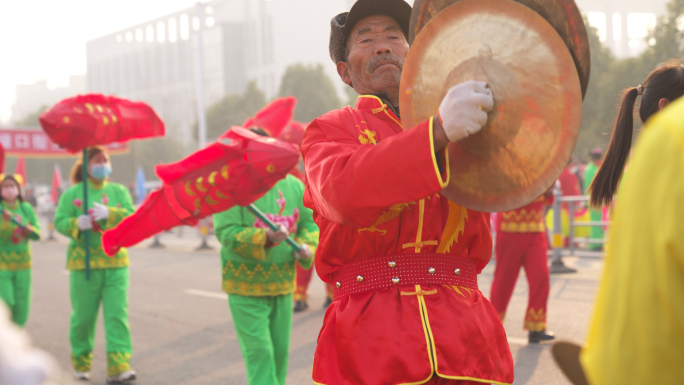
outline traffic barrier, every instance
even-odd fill
[[[561,192],[559,187],[555,187],[553,191],[554,197],[554,202],[552,207],[553,213],[553,227],[551,230],[551,236],[553,249],[550,250],[551,260],[551,265],[550,270],[551,274],[573,273],[577,270],[567,267],[562,260],[562,256],[573,256],[593,258],[602,258],[604,254],[602,251],[578,250],[577,246],[579,243],[590,244],[604,244],[606,239],[575,238],[576,227],[609,226],[610,221],[575,221],[575,212],[577,203],[589,202],[589,196],[561,196]],[[565,237],[562,230],[562,207],[563,203],[568,203],[568,217],[569,225],[567,239],[567,248],[565,244]]]

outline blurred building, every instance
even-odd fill
[[[575,0],[580,10],[587,18],[590,24],[598,30],[600,40],[609,47],[614,54],[619,58],[633,57],[637,56],[647,48],[648,43],[646,39],[651,29],[655,27],[657,18],[666,14],[667,0]]]
[[[87,89],[91,92],[99,92],[149,102],[166,122],[168,134],[187,144],[194,142],[192,130],[197,118],[197,34],[202,19],[203,61],[206,108],[227,95],[243,92],[248,81],[254,80],[270,99],[277,94],[282,74],[289,65],[297,63],[324,65],[329,76],[343,88],[328,53],[329,23],[333,16],[348,9],[355,0],[215,0],[202,3],[201,7],[188,8],[87,42]],[[204,15],[198,17],[200,8]]]
[[[79,93],[84,93],[86,89],[85,80],[85,76],[70,76],[68,86],[49,89],[46,80],[40,80],[33,84],[17,84],[15,90],[15,102],[11,108],[12,116],[12,120],[10,123],[18,122],[42,108],[51,106],[61,100]]]

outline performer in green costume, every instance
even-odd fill
[[[602,162],[603,158],[602,150],[600,148],[596,148],[590,151],[590,161],[586,167],[584,174],[584,193],[588,195],[588,190]],[[604,235],[602,226],[591,226],[589,239],[598,240],[603,239]],[[589,208],[590,216],[590,221],[602,221],[602,208]],[[603,248],[603,244],[591,244],[587,247],[592,250],[599,250]]]
[[[296,177],[289,175],[253,204],[279,227],[280,231],[272,231],[245,208],[237,206],[213,216],[215,232],[222,246],[221,251],[223,283],[223,290],[229,294],[229,305],[247,371],[248,383],[252,385],[284,385],[286,378],[292,317],[292,294],[295,289],[296,262],[306,269],[311,268],[313,254],[318,243],[319,230],[312,218],[312,211],[302,205],[304,186]],[[283,241],[290,234],[294,235],[294,239],[302,245],[302,250],[297,253]],[[257,133],[264,134],[263,130],[251,129]]]
[[[60,198],[54,220],[55,227],[61,233],[71,238],[67,251],[67,267],[70,271],[70,294],[73,311],[71,315],[70,340],[72,348],[72,361],[75,379],[88,380],[91,367],[96,324],[100,303],[103,308],[107,350],[108,383],[123,383],[135,380],[136,375],[129,365],[132,351],[128,317],[128,301],[127,294],[129,283],[128,254],[125,248],[109,259],[104,252],[101,243],[101,232],[115,226],[134,210],[130,194],[124,186],[106,181],[112,170],[108,155],[102,147],[92,147],[87,149],[88,169],[88,215],[83,214],[82,164],[78,161],[71,172],[72,187],[65,191]],[[86,278],[85,265],[84,231],[91,231],[89,248],[90,252],[90,279]]]
[[[28,240],[39,240],[39,227],[36,215],[32,207],[22,196],[20,184],[14,176],[0,177],[0,212],[2,216],[0,220],[0,297],[7,305],[11,313],[12,321],[20,327],[24,327],[27,321],[30,307],[31,283],[31,251]]]

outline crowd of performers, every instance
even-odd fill
[[[279,226],[274,232],[242,206],[213,215],[215,233],[221,244],[222,280],[247,372],[247,382],[252,385],[285,384],[293,311],[305,311],[312,265],[328,286],[325,317],[316,348],[312,375],[314,384],[512,384],[514,364],[502,324],[521,267],[525,269],[529,287],[529,301],[523,323],[532,344],[554,339],[546,329],[549,279],[545,214],[552,198],[549,192],[523,207],[496,215],[495,271],[489,300],[480,292],[477,278],[492,256],[490,214],[467,209],[439,195],[451,176],[445,146],[474,134],[486,124],[493,102],[492,92],[484,82],[469,81],[450,88],[435,116],[404,132],[398,107],[399,78],[408,50],[407,35],[411,7],[402,0],[359,0],[349,11],[336,16],[331,21],[330,54],[342,81],[360,94],[356,105],[327,113],[309,124],[302,143],[305,183],[289,174],[254,204]],[[641,86],[626,89],[605,159],[601,165],[601,151],[591,151],[592,163],[586,168],[585,190],[591,192],[593,207],[608,206],[618,194],[603,280],[581,363],[591,384],[669,384],[684,378],[682,366],[684,339],[684,267],[684,237],[680,233],[683,217],[684,180],[680,171],[684,161],[684,101],[676,102],[663,113],[648,119],[684,93],[684,65],[669,61],[652,72]],[[71,175],[73,186],[60,197],[54,221],[57,230],[71,239],[67,251],[72,311],[70,333],[74,377],[83,380],[89,379],[98,310],[102,303],[106,338],[108,383],[126,383],[137,378],[130,365],[132,350],[127,311],[129,258],[125,248],[111,258],[104,253],[98,236],[90,242],[91,272],[86,279],[83,232],[110,229],[135,210],[127,188],[107,180],[112,170],[106,149],[93,147],[88,149],[88,181],[81,180],[82,165],[77,162]],[[22,198],[20,182],[8,174],[2,181],[0,236],[0,296],[7,303],[14,323],[23,327],[29,315],[31,254],[28,242],[40,238],[35,212]],[[633,137],[633,109],[640,96],[639,118],[649,123],[621,184]],[[88,183],[88,214],[83,214],[83,183]],[[303,247],[298,252],[283,242],[290,235]],[[590,213],[592,220],[600,220],[602,213],[598,209]],[[263,129],[251,128],[256,134],[269,135]],[[595,240],[604,237],[598,232],[590,234]]]

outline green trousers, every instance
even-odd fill
[[[277,296],[255,297],[230,294],[228,300],[236,331],[246,368],[249,385],[284,385],[286,380],[292,319],[292,294]]]
[[[31,269],[12,271],[0,270],[0,297],[7,305],[10,311],[13,322],[20,327],[24,327],[27,321],[30,307],[31,287]]]
[[[90,271],[90,280],[86,280],[85,272],[81,270],[72,270],[70,274],[70,293],[72,308],[70,332],[69,336],[72,349],[72,362],[74,370],[81,372],[88,372],[91,368],[96,326],[100,303],[102,303],[106,341],[108,375],[112,376],[130,370],[129,363],[132,351],[128,317],[128,303],[127,292],[129,284],[129,274],[128,267],[120,268],[95,269]]]

